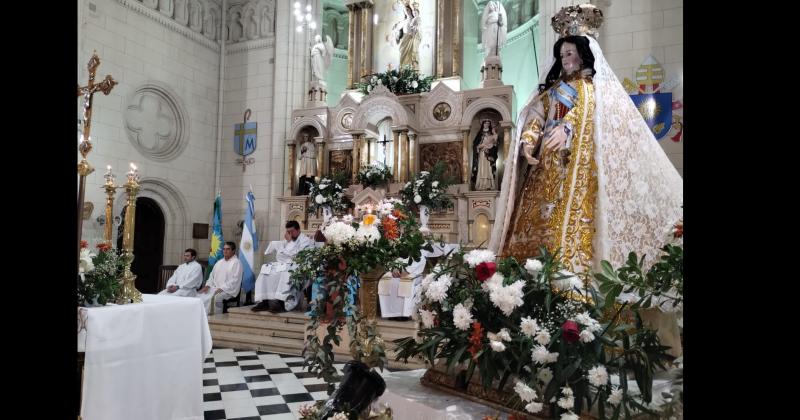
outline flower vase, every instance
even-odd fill
[[[428,233],[431,231],[428,227],[428,222],[430,214],[430,209],[424,205],[419,205],[420,213],[420,224],[421,222],[420,232],[424,233]]]
[[[324,223],[325,224],[327,225],[331,218],[332,218],[333,214],[332,210],[330,206],[322,206]]]

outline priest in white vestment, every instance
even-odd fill
[[[286,232],[284,236],[284,241],[275,241],[270,244],[265,252],[265,255],[276,250],[276,262],[262,265],[260,272],[255,285],[255,300],[260,302],[252,307],[251,311],[261,311],[268,310],[272,312],[291,311],[298,305],[300,295],[297,290],[293,292],[290,278],[291,272],[296,266],[293,259],[301,251],[315,246],[314,240],[305,235],[301,234],[299,222],[293,220],[286,223]]]
[[[378,287],[378,294],[382,318],[409,317],[412,315],[414,308],[414,298],[416,291],[421,285],[422,276],[426,262],[426,258],[422,255],[419,261],[413,262],[405,268],[404,273],[396,272],[388,272],[379,280]]]
[[[223,301],[237,296],[240,291],[243,273],[242,266],[238,258],[235,254],[236,246],[234,242],[225,242],[223,249],[223,253],[224,259],[217,261],[214,265],[211,273],[205,286],[198,292],[197,296],[203,300],[207,315],[212,315],[216,313],[222,313],[223,309]],[[212,313],[212,301],[214,310]]]
[[[159,295],[164,295],[188,297],[194,297],[197,293],[197,288],[201,286],[203,279],[203,271],[202,266],[196,261],[196,250],[190,248],[185,250],[183,257],[184,264],[179,265],[166,284],[166,289],[160,292]]]

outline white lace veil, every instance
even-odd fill
[[[682,217],[683,191],[683,180],[653,135],[646,123],[608,64],[596,40],[587,35],[595,59],[593,80],[595,96],[594,131],[595,143],[595,158],[598,171],[598,192],[595,224],[596,228],[594,241],[595,267],[599,267],[599,260],[609,260],[613,266],[621,265],[631,251],[647,255],[646,264],[651,263],[658,256],[675,222]],[[525,106],[518,115],[514,146],[506,162],[506,171],[497,205],[497,214],[489,248],[497,252],[502,250],[516,199],[516,190],[527,165],[520,152],[519,139],[529,112],[531,102],[539,95],[536,90],[529,98]],[[542,84],[554,61],[553,57],[540,78]]]

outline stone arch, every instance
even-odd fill
[[[307,127],[310,126],[316,129],[320,136],[324,139],[328,139],[328,133],[326,125],[318,118],[306,116],[302,117],[293,123],[292,128],[288,137],[290,139],[296,139],[299,134]]]
[[[161,178],[144,178],[139,181],[140,189],[137,198],[144,197],[152,199],[160,208],[164,214],[165,224],[164,247],[164,264],[179,264],[184,249],[191,247],[192,243],[191,234],[191,224],[188,212],[188,205],[186,199],[177,187],[169,181]],[[127,195],[121,187],[115,200],[114,209],[114,216],[119,215],[126,204]]]
[[[493,97],[485,97],[477,99],[468,105],[464,111],[462,116],[461,123],[462,126],[469,126],[475,115],[486,108],[492,109],[498,112],[501,116],[504,122],[509,122],[513,120],[510,111],[509,104],[499,98]]]

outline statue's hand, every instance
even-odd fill
[[[527,144],[523,145],[523,155],[526,159],[529,164],[532,165],[538,165],[539,161],[539,160],[533,157],[532,154],[534,147],[534,146],[530,144]]]

